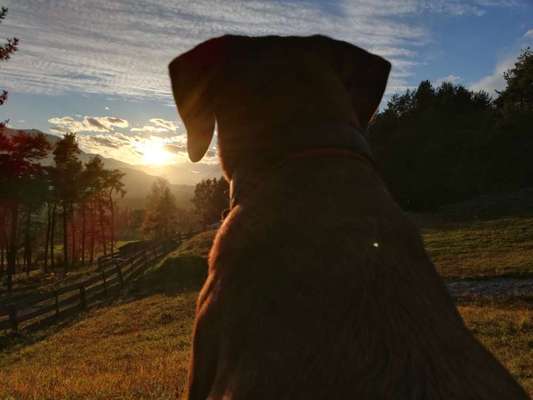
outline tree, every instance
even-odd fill
[[[95,204],[98,199],[98,195],[103,189],[103,163],[101,157],[95,156],[86,163],[81,175],[80,180],[81,187],[80,204],[82,218],[81,241],[81,251],[82,265],[85,264],[87,227],[87,220],[89,220],[89,230],[91,239],[89,248],[90,260],[92,262],[94,258],[95,242],[96,233],[95,224]]]
[[[215,223],[221,220],[223,212],[229,207],[229,186],[226,180],[222,177],[218,179],[215,178],[203,180],[196,185],[192,201],[196,211],[201,221],[206,225]]]
[[[104,177],[104,186],[106,190],[107,194],[107,199],[108,207],[110,212],[111,230],[111,253],[115,252],[114,251],[115,241],[115,205],[113,195],[117,194],[124,198],[126,192],[124,189],[124,184],[122,181],[123,176],[126,174],[116,169],[115,170],[107,171]]]
[[[0,61],[7,61],[16,50],[17,52],[19,40],[16,38],[8,38],[4,45],[0,45]],[[0,105],[2,105],[7,101],[8,93],[6,90],[2,90],[2,93],[0,93]],[[6,7],[1,7],[0,12],[0,22],[6,18],[8,10]],[[8,121],[2,121],[0,124],[0,129],[6,125]]]
[[[499,92],[499,97],[496,101],[497,106],[505,113],[520,112],[533,112],[533,50],[528,47],[522,51],[513,67],[508,70],[504,73],[504,78],[506,82],[506,88],[501,92]]]
[[[460,85],[445,82],[435,89],[429,81],[422,81],[416,90],[392,96],[385,109],[375,119],[375,123],[371,126],[369,138],[375,158],[395,198],[403,207],[413,210],[430,210],[450,202],[459,201],[479,194],[487,187],[490,177],[486,171],[491,161],[486,149],[490,142],[495,128],[496,114],[489,96],[486,92],[473,92]]]
[[[63,264],[65,274],[70,265],[77,261],[81,249],[81,260],[85,262],[87,231],[91,232],[91,263],[94,258],[96,233],[98,229],[100,242],[105,254],[109,241],[113,250],[115,244],[115,216],[117,209],[116,202],[117,196],[124,196],[125,192],[122,180],[124,174],[118,170],[105,170],[101,157],[96,157],[89,161],[84,168],[79,158],[80,151],[74,134],[69,133],[56,143],[53,153],[54,159],[54,166],[42,166],[42,159],[49,154],[51,147],[44,135],[12,130],[4,127],[0,131],[0,275],[4,276],[6,263],[8,291],[12,290],[12,278],[17,266],[17,261],[21,255],[28,275],[35,262],[42,257],[44,274],[48,272],[48,259],[52,268],[54,267],[54,248],[56,209],[60,210],[62,219],[63,251]],[[36,245],[44,243],[44,251],[35,255]],[[41,211],[46,203],[47,212]]]
[[[69,264],[69,253],[68,228],[74,212],[74,205],[79,198],[82,167],[82,163],[78,158],[80,151],[74,133],[67,133],[56,145],[53,154],[54,154],[56,181],[56,192],[62,208],[63,232],[63,259],[65,272],[67,272]],[[75,243],[75,237],[71,243]],[[75,231],[72,229],[73,237]]]
[[[108,244],[107,238],[109,240],[111,252],[114,252],[115,240],[115,220],[116,206],[115,201],[117,194],[122,197],[126,194],[122,180],[124,173],[118,170],[106,170],[100,157],[96,156],[86,163],[80,176],[79,191],[77,202],[78,220],[81,218],[80,240],[81,256],[82,265],[85,263],[86,247],[86,237],[89,230],[90,242],[89,250],[91,263],[94,258],[96,241],[98,232],[98,238],[105,254],[107,254]],[[105,234],[109,229],[110,235]]]
[[[143,225],[143,229],[144,233],[155,239],[166,239],[171,237],[177,232],[177,209],[174,195],[171,192],[167,181],[159,177],[152,186],[151,192],[148,196],[147,203]]]
[[[31,135],[21,131],[14,135],[6,136],[4,129],[0,129],[0,186],[0,207],[4,210],[3,219],[7,222],[5,231],[7,268],[8,282],[7,280],[8,291],[12,290],[12,276],[15,271],[17,253],[20,246],[19,227],[21,208],[23,204],[29,204],[35,200],[33,190],[37,181],[42,181],[44,174],[44,168],[40,165],[39,161],[46,156],[50,147],[44,135]]]
[[[46,169],[41,167],[37,169],[35,174],[28,176],[25,180],[23,191],[24,196],[21,202],[22,208],[22,213],[24,216],[24,249],[23,256],[27,277],[32,269],[33,253],[33,248],[39,232],[41,223],[33,220],[33,214],[40,215],[43,207],[46,202],[48,195],[48,179],[46,175]],[[47,142],[46,151],[50,148]]]

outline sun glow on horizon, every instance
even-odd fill
[[[143,163],[147,165],[151,165],[160,166],[170,164],[174,160],[173,154],[165,150],[165,143],[162,141],[152,140],[146,142],[139,146],[139,150],[142,152],[142,157]]]

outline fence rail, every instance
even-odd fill
[[[50,323],[63,317],[74,315],[99,301],[119,292],[125,286],[141,273],[156,259],[166,254],[175,248],[184,240],[190,238],[193,234],[180,234],[175,240],[156,243],[151,243],[126,255],[115,254],[107,257],[100,261],[94,275],[75,283],[32,297],[31,301],[5,304],[0,306],[0,330],[8,330],[17,331],[23,323],[25,329],[31,328],[38,325]]]

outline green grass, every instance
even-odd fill
[[[184,388],[190,351],[190,341],[196,295],[206,272],[205,258],[214,232],[206,232],[185,243],[167,259],[147,272],[128,292],[122,299],[111,306],[92,311],[63,329],[52,329],[37,336],[10,339],[7,348],[0,355],[0,399],[172,399]],[[474,333],[533,395],[533,306],[529,303],[503,303],[460,304],[459,309],[469,327]],[[444,246],[448,243],[456,256],[463,255],[466,260],[470,259],[466,250],[480,246],[464,247],[465,236],[477,234],[484,237],[483,229],[502,235],[512,247],[521,245],[514,239],[515,229],[510,229],[507,234],[500,232],[503,225],[489,223],[470,228],[454,227],[440,236],[437,228],[425,232],[434,257],[446,257]],[[529,236],[524,234],[520,240],[529,240]],[[448,256],[451,264],[454,256]]]
[[[172,254],[171,253],[171,257],[184,256],[190,255],[194,256],[198,256],[202,257],[207,258],[213,240],[217,230],[210,230],[199,234],[190,239],[185,242],[179,247],[177,251]]]
[[[533,276],[533,217],[506,217],[482,221],[450,222],[435,222],[422,224],[422,230],[425,244],[428,251],[441,275],[447,279],[474,278],[486,278],[500,276]]]

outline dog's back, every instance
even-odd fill
[[[451,300],[426,254],[416,229],[394,203],[370,165],[353,159],[324,157],[293,160],[271,171],[254,193],[233,210],[218,234],[210,256],[212,283],[202,296],[199,312],[216,302],[212,340],[216,340],[216,358],[210,398],[253,399],[522,399],[524,394],[511,377],[489,353],[482,348],[466,329]]]

